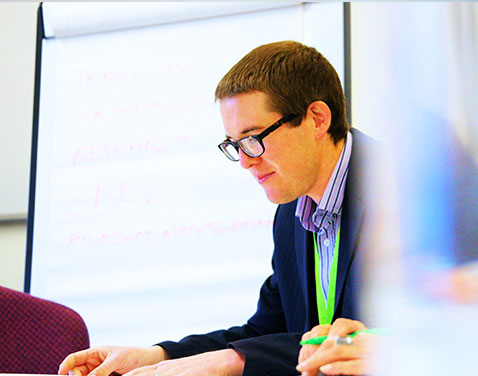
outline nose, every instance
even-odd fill
[[[241,167],[245,168],[243,169],[248,169],[254,165],[258,164],[260,161],[261,156],[257,157],[250,157],[244,153],[240,148],[239,150],[239,160]]]

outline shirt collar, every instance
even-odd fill
[[[325,190],[318,204],[317,204],[308,196],[303,196],[299,197],[295,214],[300,220],[305,229],[311,231],[319,231],[319,222],[324,224],[323,217],[336,216],[340,213],[342,207],[349,162],[353,144],[352,134],[348,131],[344,147],[331,175]]]

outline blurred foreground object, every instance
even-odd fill
[[[439,299],[449,300],[450,302],[465,303],[478,303],[478,262],[474,262],[458,266],[452,268],[438,273],[430,278],[428,288],[431,295]]]
[[[377,67],[374,79],[383,84],[383,91],[377,92],[375,108],[388,116],[380,120],[390,153],[381,160],[381,174],[376,177],[377,207],[375,243],[367,261],[366,285],[362,304],[367,316],[375,318],[368,326],[390,327],[392,334],[375,357],[381,375],[443,375],[476,373],[476,338],[478,330],[478,190],[478,4],[474,3],[385,3],[365,5],[371,22],[368,42],[377,54],[369,56],[370,69]]]

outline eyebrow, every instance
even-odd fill
[[[239,139],[246,136],[244,135],[246,134],[253,131],[261,131],[263,130],[261,126],[250,126],[250,127],[245,129],[240,132],[240,137],[237,139]],[[226,134],[226,138],[232,140],[234,139]]]

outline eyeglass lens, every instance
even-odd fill
[[[227,143],[222,143],[220,146],[220,148],[223,152],[230,160],[234,161],[238,161],[239,159],[239,155],[237,150],[234,146],[234,145]]]
[[[239,145],[240,145],[242,151],[246,154],[251,157],[255,157],[261,155],[264,151],[264,150],[261,144],[256,138],[252,137],[248,137],[239,141]]]
[[[237,144],[241,149],[244,153],[250,157],[256,157],[261,155],[264,150],[261,144],[258,140],[253,137],[248,137],[238,141]],[[239,154],[238,150],[233,144],[229,143],[223,143],[221,146],[221,150],[225,153],[228,158],[235,161],[239,161]]]

